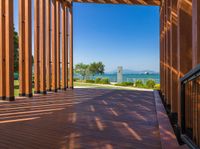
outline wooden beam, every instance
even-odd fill
[[[5,58],[6,64],[5,62],[6,72],[6,99],[10,100],[14,100],[14,44],[13,37],[14,39],[13,32],[14,34],[13,13],[13,0],[5,0],[5,43]]]
[[[5,70],[5,2],[6,1],[2,0],[0,2],[0,99],[3,99],[3,101],[6,97],[5,91],[6,87],[5,84],[6,86],[5,77],[6,79]]]
[[[60,2],[57,0],[56,3],[56,11],[57,9],[56,14],[56,21],[57,25],[56,23],[57,30],[56,33],[57,31],[56,39],[57,45],[56,50],[57,52],[56,56],[57,54],[57,88],[60,89],[60,33],[61,35],[60,30]]]
[[[31,8],[32,0],[25,0],[25,21],[26,19],[25,28],[25,78],[26,82],[25,83],[25,95],[28,97],[32,97],[32,16],[32,10]]]
[[[25,1],[23,0],[19,0],[19,96],[25,96]]]
[[[52,36],[51,40],[52,40],[51,44],[52,52],[52,83],[51,81],[52,85],[52,91],[58,92],[57,91],[57,68],[56,61],[57,63],[57,58],[56,54],[57,56],[56,50],[57,46],[56,37],[57,34],[56,27],[57,29],[56,24],[56,11],[57,13],[56,6],[56,0],[52,0],[52,8],[51,6],[52,14],[52,33],[51,38]]]
[[[177,23],[178,25],[177,18],[177,0],[170,0],[171,2],[172,9],[171,10],[170,20],[171,24],[170,31],[170,43],[171,61],[171,92],[171,96],[170,98],[172,102],[171,103],[171,112],[174,113],[178,113],[178,99],[177,101],[178,93],[178,85],[179,81],[178,74],[178,63],[177,58],[178,60],[177,49]]]
[[[40,4],[39,8],[40,8],[39,19],[40,23],[40,38],[39,42],[40,58],[40,93],[45,94],[46,94],[46,64],[45,66],[46,57],[45,53],[46,47],[45,43],[46,39],[45,34],[45,1],[41,1]]]
[[[39,42],[40,36],[39,32],[40,28],[39,19],[39,0],[34,0],[34,93],[40,93],[40,86],[39,81],[40,83],[40,76],[39,63],[40,65],[39,58]]]
[[[67,49],[66,44],[67,46],[66,42],[67,44],[66,31],[67,33],[66,29],[67,31],[66,26],[66,20],[67,22],[66,17],[66,8],[64,3],[62,3],[62,89],[65,90],[66,90],[66,47]]]
[[[70,75],[69,73],[70,80],[69,87],[71,88],[75,87],[73,85],[73,5],[69,10],[69,20],[70,34],[69,41],[70,39],[70,44],[69,59],[69,65]]]
[[[192,30],[193,28],[192,34],[193,44],[192,42],[193,56],[193,68],[197,66],[199,63],[200,65],[200,28],[199,30],[200,26],[200,1],[198,0],[193,0],[192,3],[192,8],[193,6],[192,11],[193,11],[192,14],[192,21],[193,19],[192,26]]]
[[[178,29],[177,27],[178,33],[178,64],[179,78],[181,78],[182,77],[192,69],[192,0],[178,0],[177,8],[178,20]],[[178,118],[179,126],[181,126],[181,108],[179,104],[178,105]],[[178,94],[178,103],[181,103],[180,102],[181,98],[180,99],[180,94]],[[180,85],[179,83],[178,89],[180,92]]]
[[[46,28],[45,34],[46,38],[45,42],[46,46],[46,86],[47,90],[46,88],[47,91],[51,91],[51,51],[50,47],[51,49],[50,42],[51,37],[50,34],[51,36],[50,32],[51,34],[50,23],[51,25],[50,20],[50,9],[51,11],[50,7],[51,9],[50,4],[50,0],[45,0],[45,4],[46,10],[45,8],[46,14],[46,25],[45,30]]]

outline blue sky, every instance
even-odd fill
[[[159,7],[151,6],[139,6],[121,5],[89,4],[74,3],[74,64],[81,62],[86,63],[90,63],[94,61],[101,61],[105,64],[106,68],[106,72],[113,71],[119,66],[123,66],[124,69],[139,70],[150,70],[159,71]],[[17,21],[18,17],[17,0],[15,0],[15,15],[14,19],[16,30],[18,30],[18,25]]]

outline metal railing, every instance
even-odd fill
[[[180,83],[181,81],[181,131],[182,135],[181,136],[182,140],[192,148],[199,148],[200,146],[200,65],[197,66],[197,67],[193,69],[182,78],[181,77]]]

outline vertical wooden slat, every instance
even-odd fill
[[[46,60],[45,49],[46,51],[45,38],[46,40],[45,35],[45,1],[41,1],[40,4],[40,14],[39,12],[40,16],[39,20],[40,22],[40,37],[39,42],[40,58],[40,93],[45,94],[46,94],[46,67],[45,62]]]
[[[25,1],[23,0],[19,0],[19,96],[25,96]]]
[[[67,6],[66,15],[65,13],[66,17],[66,24],[65,29],[66,27],[66,35],[65,33],[66,39],[66,44],[65,42],[66,46],[66,58],[65,56],[66,60],[66,88],[68,88],[69,73],[68,69],[69,71],[69,65],[68,67],[69,61],[68,63],[69,59],[68,57],[69,55],[69,9]]]
[[[171,112],[173,113],[177,113],[178,111],[178,99],[177,101],[178,93],[178,81],[179,83],[178,77],[178,73],[177,52],[177,18],[177,0],[170,0],[171,2],[172,9],[171,10],[171,15],[170,20],[171,24],[170,33],[170,42],[171,60],[171,67],[172,65],[171,74],[171,101],[172,99]]]
[[[38,76],[40,76],[39,65],[39,38],[40,40],[39,36],[39,32],[40,28],[39,23],[39,0],[34,0],[34,92],[36,93],[40,93],[40,88],[39,81],[40,77]]]
[[[69,20],[70,34],[70,39],[69,37],[70,42],[70,46],[69,57],[70,61],[69,64],[70,66],[69,65],[70,69],[69,67],[70,71],[70,77],[69,75],[70,79],[69,87],[71,88],[75,87],[73,85],[73,4],[69,10]]]
[[[45,3],[46,9],[46,32],[45,37],[46,35],[46,43],[45,41],[46,45],[46,85],[47,91],[51,91],[51,57],[50,42],[50,0],[44,0],[47,2]]]
[[[57,47],[56,38],[57,33],[56,28],[56,0],[52,0],[52,8],[51,6],[52,14],[52,33],[51,37],[52,36],[51,40],[52,40],[51,44],[52,52],[52,90],[56,92],[57,90],[57,66],[56,64],[57,60],[56,60],[57,58],[56,53],[57,55],[56,50]]]
[[[25,31],[25,94],[27,97],[31,97],[32,95],[32,23],[32,17],[31,12],[32,14],[31,8],[32,0],[25,0]]]
[[[64,3],[62,3],[62,89],[65,90],[66,90],[66,41],[67,43],[66,38],[66,8]]]
[[[57,0],[56,3],[56,11],[57,9],[56,14],[56,21],[57,25],[56,23],[57,30],[56,41],[57,39],[56,43],[57,41],[57,48],[56,46],[57,55],[56,53],[57,57],[57,88],[60,89],[60,2]]]
[[[6,78],[5,73],[5,2],[6,1],[2,0],[0,2],[0,99],[5,99],[5,84],[6,86],[5,81],[5,76]]]
[[[178,43],[177,41],[178,47],[178,64],[179,78],[181,78],[182,77],[192,69],[192,0],[185,1],[181,0],[178,0],[177,8],[178,18]],[[180,104],[178,106],[178,118],[179,126],[181,126],[181,112],[180,114],[181,109]],[[181,103],[180,102],[180,94],[177,95],[179,95],[178,99],[178,103]],[[178,89],[180,92],[180,85],[179,83]]]
[[[6,54],[5,55],[6,63],[5,68],[6,66],[6,99],[10,100],[14,100],[14,46],[13,35],[14,31],[13,16],[13,0],[5,0],[5,40],[6,44],[5,45]]]

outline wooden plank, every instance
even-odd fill
[[[6,78],[5,73],[5,2],[6,1],[2,0],[0,2],[0,99],[5,99],[5,84],[6,86],[5,81],[5,76]]]
[[[73,4],[69,10],[69,22],[70,34],[69,41],[70,39],[69,43],[70,42],[69,61],[69,72],[70,70],[69,74],[70,80],[69,79],[70,83],[69,81],[69,87],[71,88],[75,87],[73,85]]]
[[[39,15],[40,19],[39,17],[40,25],[40,37],[39,42],[40,58],[40,93],[45,94],[46,94],[46,67],[45,63],[46,59],[45,50],[46,50],[45,39],[46,41],[45,34],[45,1],[41,1],[43,2],[40,2],[40,7],[39,5],[40,11]]]
[[[34,0],[34,93],[39,93],[40,91],[39,83],[40,77],[39,79],[40,74],[39,67],[39,32],[40,28],[39,23],[39,0]]]
[[[64,3],[62,3],[62,89],[65,90],[66,90],[66,47],[67,43],[66,45],[67,40],[65,39],[67,39],[66,36],[66,20],[67,22],[66,17],[66,7]]]
[[[51,38],[52,36],[51,40],[52,40],[51,44],[52,52],[52,83],[51,81],[52,85],[52,90],[56,92],[57,90],[57,73],[56,69],[57,71],[57,66],[56,64],[57,60],[56,60],[57,58],[56,53],[57,55],[56,50],[57,46],[56,37],[57,33],[56,28],[56,0],[52,0],[52,8],[51,6],[52,14],[52,33]]]
[[[5,39],[6,43],[5,46],[6,54],[5,52],[6,66],[5,64],[6,70],[6,99],[10,100],[14,100],[14,46],[13,35],[14,31],[13,20],[13,0],[5,0]]]
[[[65,42],[66,46],[66,58],[65,56],[66,60],[66,88],[68,88],[69,74],[69,64],[68,66],[69,62],[69,9],[67,6],[66,15],[65,13],[66,17],[66,27],[65,25],[66,29],[66,36],[65,34],[66,38],[66,44]]]
[[[25,96],[25,1],[23,0],[19,0],[19,96]]]
[[[46,43],[45,41],[46,47],[46,85],[47,91],[51,91],[51,58],[50,39],[51,39],[50,36],[51,38],[50,34],[51,30],[50,32],[50,9],[51,11],[50,6],[50,0],[45,0],[46,4],[45,2],[46,10],[46,34],[45,33],[46,39]]]
[[[33,0],[25,0],[25,8],[24,6],[25,12],[25,95],[29,97],[32,97],[32,16],[32,9],[31,5],[32,3],[31,1]]]
[[[56,26],[58,28],[56,28],[57,30],[56,33],[57,31],[56,38],[57,45],[56,49],[57,55],[56,53],[57,57],[57,64],[56,62],[57,66],[57,88],[60,89],[60,1],[57,0],[56,3],[56,11],[57,9],[56,14],[56,24],[57,22]]]

